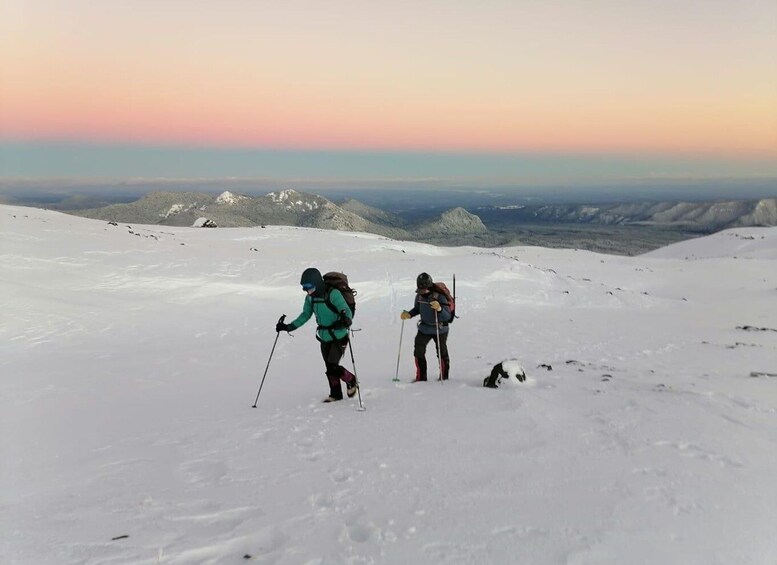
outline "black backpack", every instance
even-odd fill
[[[356,298],[357,291],[353,289],[349,286],[347,275],[339,272],[327,272],[323,277],[327,290],[325,302],[328,307],[336,314],[340,314],[330,300],[329,296],[331,289],[335,288],[340,291],[351,312],[352,318],[355,314],[356,306]]]

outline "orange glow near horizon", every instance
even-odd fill
[[[459,15],[434,0],[412,20],[410,2],[388,9],[400,22],[353,1],[334,2],[328,10],[311,2],[299,2],[307,11],[295,13],[230,0],[212,13],[203,5],[167,0],[158,14],[143,1],[140,10],[110,0],[97,8],[84,0],[71,1],[68,11],[49,0],[8,0],[0,42],[0,140],[72,140],[102,142],[173,143],[206,146],[309,149],[510,152],[645,152],[777,157],[777,32],[777,7],[755,2],[714,2],[714,8],[734,21],[699,15],[710,4],[695,0],[679,14],[661,14],[646,1],[607,14],[604,2],[592,1],[589,14],[571,6],[555,11],[526,2],[498,2],[486,9],[467,3]],[[544,32],[531,31],[522,21],[526,11],[545,23]],[[643,26],[627,31],[618,25]]]

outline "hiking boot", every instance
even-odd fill
[[[413,381],[416,382],[426,382],[427,380],[427,378],[425,377],[418,377]]]
[[[341,398],[334,397],[330,395],[321,402],[325,403],[329,403],[339,401],[343,399]]]
[[[356,393],[359,387],[358,379],[354,376],[350,383],[347,383],[347,388],[346,393],[349,398],[353,397]]]

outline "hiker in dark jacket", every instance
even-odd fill
[[[276,332],[286,331],[290,332],[302,326],[314,315],[317,323],[316,337],[320,344],[320,349],[326,368],[326,374],[331,392],[324,402],[338,401],[343,399],[341,380],[346,383],[348,398],[357,393],[358,383],[356,376],[339,364],[348,344],[348,330],[352,321],[352,313],[340,291],[335,288],[328,289],[319,270],[309,267],[302,274],[300,283],[306,294],[302,313],[288,325],[280,322],[276,325]]]
[[[450,363],[447,345],[447,339],[449,331],[448,323],[451,319],[451,313],[446,296],[435,289],[431,276],[426,273],[421,273],[417,278],[416,284],[417,288],[414,307],[409,311],[402,311],[401,319],[406,320],[418,315],[421,319],[418,323],[418,331],[414,341],[414,355],[416,367],[416,381],[427,381],[427,364],[425,354],[429,341],[434,341],[440,365],[440,375],[443,381],[448,379]]]

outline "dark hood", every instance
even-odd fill
[[[301,274],[300,285],[307,283],[311,283],[315,286],[316,290],[314,294],[317,296],[324,296],[326,292],[325,284],[322,276],[319,270],[315,268],[308,268]]]

